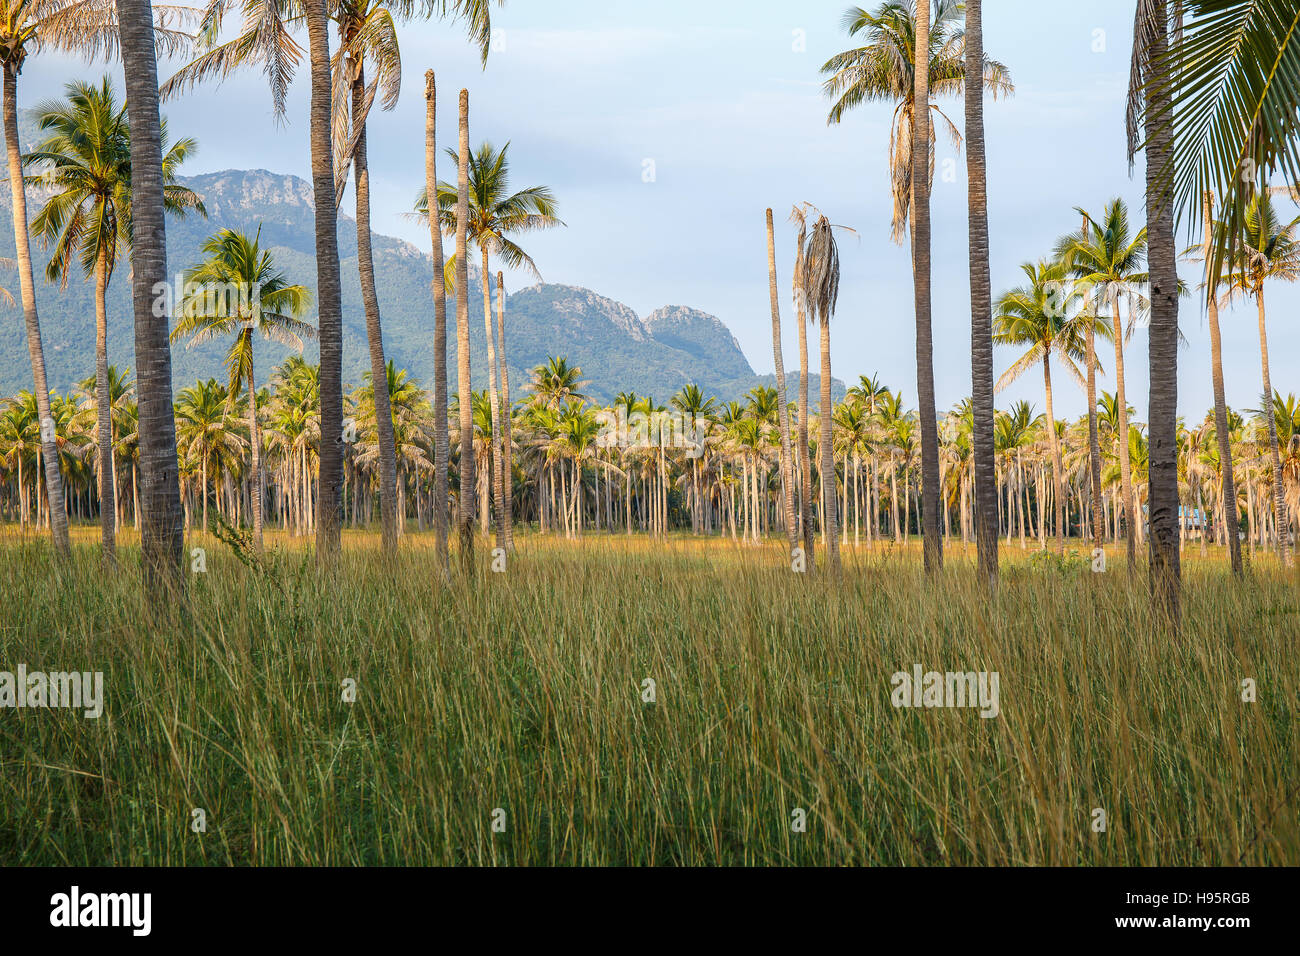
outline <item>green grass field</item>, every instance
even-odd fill
[[[78,529],[71,566],[55,566],[45,539],[0,533],[0,670],[103,670],[106,702],[99,720],[66,710],[0,709],[0,863],[16,864],[1300,864],[1300,667],[1300,583],[1261,557],[1245,582],[1233,582],[1220,556],[1188,548],[1182,635],[1153,638],[1143,578],[1128,582],[1118,553],[1105,574],[1003,547],[1003,587],[992,602],[978,590],[970,556],[951,551],[942,577],[927,581],[916,549],[849,553],[841,581],[790,574],[777,540],[764,550],[676,537],[663,544],[592,534],[580,543],[524,536],[506,572],[438,583],[430,536],[408,535],[397,563],[381,563],[373,535],[346,535],[343,563],[332,576],[318,576],[304,543],[277,537],[267,571],[250,570],[224,545],[207,538],[207,573],[190,575],[188,608],[139,592],[138,551],[125,539],[118,575],[100,570],[93,529]],[[987,720],[971,709],[892,707],[890,675],[916,666],[935,671],[998,671],[1000,715]],[[1258,700],[1242,702],[1244,678],[1256,681]],[[206,811],[206,833],[192,831],[193,809]],[[1094,808],[1106,810],[1106,832],[1093,832]],[[347,678],[356,681],[356,701],[342,700]],[[645,679],[654,680],[655,703],[643,702]]]

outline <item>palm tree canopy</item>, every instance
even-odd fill
[[[1159,173],[1179,212],[1197,223],[1205,191],[1217,194],[1235,233],[1245,212],[1246,202],[1273,171],[1282,173],[1290,183],[1300,180],[1300,29],[1300,0],[1185,0],[1167,7],[1176,24],[1156,24],[1150,0],[1137,3],[1128,125],[1130,155],[1142,146],[1138,132],[1153,83],[1163,83],[1168,103],[1167,115],[1152,118],[1155,126],[1172,134],[1166,168]],[[1161,28],[1173,35],[1164,60],[1155,64],[1150,54],[1150,35]],[[1216,253],[1211,262],[1212,275],[1221,278],[1227,261]]]
[[[105,257],[110,275],[121,252],[129,250],[132,235],[130,139],[126,107],[119,104],[107,76],[97,86],[76,80],[65,85],[66,99],[45,101],[35,108],[37,126],[48,134],[33,151],[23,156],[23,164],[38,167],[39,173],[25,178],[28,183],[55,191],[31,223],[34,231],[53,252],[46,270],[47,278],[65,286],[75,257],[86,275],[91,275],[101,254]],[[185,138],[167,148],[165,122],[163,126],[164,205],[167,211],[182,217],[191,210],[207,215],[201,199],[195,192],[175,182],[180,165],[198,149],[193,138]]]
[[[1079,295],[1067,286],[1068,272],[1064,263],[1059,260],[1021,264],[1029,283],[1003,293],[994,304],[994,344],[1021,347],[1027,349],[997,382],[998,391],[1004,388],[1030,368],[1054,354],[1077,382],[1083,382],[1083,377],[1076,363],[1086,357],[1086,314],[1081,312],[1070,313],[1070,307]]]
[[[301,350],[304,338],[315,336],[316,329],[298,318],[307,310],[312,295],[303,285],[291,284],[275,264],[269,251],[260,248],[260,231],[252,238],[234,230],[223,229],[206,240],[201,250],[209,257],[184,273],[185,291],[179,310],[180,315],[170,337],[172,342],[188,337],[190,346],[201,344],[219,335],[236,334],[224,361],[229,373],[229,402],[234,403],[244,383],[252,381],[252,333],[256,328],[262,335]]]
[[[469,155],[468,185],[469,213],[467,228],[469,238],[479,249],[501,256],[507,266],[513,269],[525,269],[540,280],[541,276],[533,260],[508,236],[565,225],[556,215],[557,205],[553,192],[547,186],[534,186],[510,193],[508,142],[498,150],[489,142],[485,142]],[[456,233],[457,184],[440,180],[437,186],[438,222],[445,235],[452,236]],[[429,212],[427,190],[421,190],[415,204],[415,214],[427,224]],[[449,147],[446,152],[459,176],[459,153]],[[448,269],[454,266],[454,255],[448,258]]]
[[[915,0],[889,0],[871,12],[856,6],[846,10],[841,24],[851,37],[865,35],[865,45],[835,55],[821,67],[824,95],[833,101],[827,125],[840,123],[847,112],[867,102],[897,102],[892,121],[889,150],[894,207],[891,231],[894,242],[901,242],[906,230],[910,209],[912,138],[915,71]],[[965,38],[963,5],[957,0],[935,0],[930,29],[930,89],[932,97],[957,96],[963,92],[965,81]],[[998,61],[985,57],[984,84],[994,98],[1014,92],[1009,69]],[[940,117],[955,146],[962,141],[957,127],[933,102],[930,109]],[[930,132],[932,145],[935,137],[933,123]],[[931,151],[931,177],[933,173],[933,155]]]

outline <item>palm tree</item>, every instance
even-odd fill
[[[1064,473],[1054,417],[1050,359],[1053,353],[1077,382],[1083,379],[1075,363],[1086,356],[1085,331],[1078,320],[1066,318],[1069,303],[1058,303],[1055,293],[1063,284],[1067,274],[1065,265],[1061,261],[1025,263],[1020,267],[1028,279],[1028,284],[1003,293],[994,305],[996,330],[993,338],[997,344],[1027,348],[1020,357],[1002,376],[996,386],[1004,388],[1035,364],[1041,361],[1044,379],[1047,424],[1052,470],[1057,552],[1064,555],[1066,531],[1064,512],[1065,500]]]
[[[510,268],[525,269],[540,280],[540,273],[531,257],[507,236],[564,225],[556,215],[556,202],[549,187],[535,186],[510,193],[508,143],[499,150],[486,141],[468,159],[468,240],[476,246],[480,254],[485,333],[488,357],[489,399],[494,424],[492,445],[493,493],[497,503],[497,544],[504,547],[507,526],[512,522],[504,507],[504,483],[505,457],[501,439],[500,414],[503,403],[497,389],[498,380],[504,381],[505,355],[497,355],[490,299],[490,254],[496,252]],[[459,220],[459,189],[443,181],[437,188],[438,218],[442,229],[449,235],[457,233]],[[426,218],[430,215],[427,189],[416,200],[416,214]],[[460,169],[460,155],[448,149],[449,155]]]
[[[50,503],[50,535],[57,553],[66,556],[69,552],[68,526],[51,410],[30,253],[26,199],[18,133],[18,78],[29,54],[39,50],[90,55],[111,54],[117,47],[119,37],[111,5],[59,0],[0,0],[0,65],[3,69],[3,118],[11,196],[11,209],[27,344],[32,365],[38,422],[41,445],[47,498]],[[161,24],[150,40],[173,45],[180,35]],[[140,24],[129,24],[125,31],[132,41],[143,40]],[[173,9],[157,7],[160,17]]]
[[[331,137],[332,99],[329,42],[329,6],[325,0],[305,0],[302,8],[308,32],[311,85],[309,122],[314,204],[320,362],[320,434],[316,540],[317,562],[328,567],[335,563],[341,546],[341,519],[343,468],[342,326],[341,285],[337,232],[337,210]]]
[[[942,541],[939,531],[940,485],[932,332],[931,297],[930,172],[933,154],[928,109],[915,110],[913,118],[911,191],[912,215],[912,248],[915,310],[918,400],[921,436],[923,547],[925,569],[931,573],[942,567]],[[915,64],[930,50],[930,11],[927,3],[921,2],[915,14]],[[928,103],[930,98],[928,70],[914,69],[914,103]]]
[[[76,259],[95,283],[96,327],[96,406],[98,410],[98,434],[102,549],[105,562],[115,563],[116,502],[114,497],[107,345],[107,290],[121,251],[128,250],[131,242],[130,141],[126,108],[119,106],[107,76],[97,87],[78,80],[67,84],[65,101],[46,101],[35,108],[37,127],[48,134],[35,150],[23,157],[24,164],[41,168],[28,182],[54,191],[32,223],[32,228],[52,254],[46,270],[47,278],[65,288]],[[163,200],[165,210],[183,217],[191,208],[207,215],[198,194],[176,182],[178,167],[197,149],[194,140],[186,137],[167,150],[165,121],[161,125]]]
[[[1126,434],[1128,429],[1128,407],[1125,392],[1124,354],[1123,347],[1135,324],[1142,298],[1137,289],[1148,280],[1147,272],[1140,271],[1146,255],[1147,231],[1145,226],[1132,236],[1129,224],[1127,207],[1123,200],[1116,198],[1107,204],[1101,224],[1082,209],[1075,210],[1087,220],[1088,230],[1063,238],[1057,250],[1072,274],[1090,290],[1098,300],[1106,303],[1110,314],[1110,335],[1115,347],[1116,394],[1119,413],[1118,434]],[[1133,494],[1127,442],[1119,441],[1122,504],[1127,530],[1126,540],[1128,567],[1131,574],[1136,568],[1136,537],[1140,532]],[[1130,303],[1127,329],[1120,321],[1120,301],[1122,293]]]
[[[1207,190],[1203,198],[1203,228],[1205,232],[1201,255],[1205,268],[1207,318],[1210,333],[1215,430],[1220,464],[1220,479],[1225,506],[1224,515],[1231,565],[1234,575],[1243,575],[1236,484],[1224,384],[1221,335],[1218,306],[1218,283],[1211,270],[1214,243],[1224,241],[1222,236],[1216,236],[1216,225],[1213,215],[1213,194]]]
[[[155,309],[156,289],[166,285],[165,203],[166,189],[155,45],[162,38],[155,33],[151,4],[145,0],[117,0],[118,26],[123,61],[132,65],[125,73],[131,158],[132,268],[140,442],[140,463],[143,517],[141,535],[143,581],[146,593],[180,592],[184,587],[182,572],[184,518],[180,497],[172,398],[170,347],[165,310]]]
[[[377,292],[375,288],[370,228],[370,204],[366,128],[369,112],[378,94],[384,109],[394,109],[400,93],[401,66],[396,24],[418,16],[448,16],[464,20],[485,62],[490,45],[491,30],[489,0],[454,0],[450,3],[427,3],[418,8],[407,0],[366,0],[298,9],[286,3],[243,0],[244,25],[238,36],[218,44],[225,4],[213,0],[204,15],[201,32],[205,52],[174,75],[163,88],[166,96],[213,76],[224,77],[246,63],[260,62],[269,77],[277,114],[283,112],[288,85],[302,50],[288,33],[286,21],[306,18],[310,42],[317,42],[326,59],[312,61],[313,96],[331,82],[336,90],[332,120],[332,209],[340,202],[350,166],[355,172],[359,279],[366,318],[372,377],[382,381],[385,362]],[[379,415],[379,433],[383,544],[389,554],[396,549],[396,450],[386,415]],[[338,26],[341,46],[331,61],[328,55],[328,22],[313,24],[315,16],[328,17]],[[332,391],[333,363],[324,361],[326,323],[322,322],[322,359]],[[333,317],[332,304],[322,288],[321,307]],[[374,66],[374,78],[367,83],[366,60]],[[317,75],[329,62],[332,78]],[[328,467],[335,471],[335,457],[331,451]],[[381,394],[377,399],[380,407],[388,402]],[[325,118],[313,111],[313,123]],[[341,483],[341,456],[337,472]],[[324,135],[317,124],[312,131]]]
[[[1207,189],[1219,196],[1230,238],[1228,248],[1215,256],[1209,267],[1216,282],[1232,267],[1227,256],[1241,230],[1251,194],[1275,172],[1280,170],[1293,182],[1300,171],[1300,130],[1293,121],[1300,104],[1300,88],[1294,80],[1300,67],[1300,46],[1294,26],[1300,18],[1300,0],[1181,0],[1173,9],[1180,16],[1173,40],[1163,52],[1148,38],[1134,48],[1134,82],[1130,84],[1128,119],[1131,145],[1137,138],[1139,121],[1145,117],[1148,142],[1157,130],[1171,138],[1172,144],[1154,163],[1161,187],[1184,213],[1195,214]],[[1164,32],[1155,28],[1168,22],[1160,16],[1168,3],[1142,0],[1137,9],[1138,38]]]
[[[979,571],[991,585],[997,581],[998,561],[996,464],[994,449],[994,397],[992,324],[983,103],[983,65],[982,0],[966,0],[964,101],[968,183],[968,216],[972,321],[972,394],[971,409],[976,521],[977,563]],[[1059,473],[1059,459],[1053,462]]]
[[[840,569],[832,431],[833,412],[831,396],[830,321],[836,309],[840,276],[839,255],[831,224],[825,215],[819,215],[805,246],[802,258],[803,271],[800,286],[806,301],[810,320],[819,324],[821,357],[820,376],[820,424],[821,478],[824,524],[828,553],[828,561],[831,572],[836,575]]]
[[[1264,399],[1273,394],[1267,339],[1264,287],[1267,280],[1296,281],[1300,276],[1300,217],[1285,223],[1278,217],[1269,193],[1261,190],[1245,210],[1242,233],[1236,242],[1237,251],[1231,258],[1234,270],[1227,278],[1225,299],[1229,301],[1238,296],[1249,296],[1256,300]],[[1290,538],[1290,522],[1287,516],[1279,443],[1275,415],[1265,415],[1273,475],[1274,515],[1278,537],[1279,554],[1284,567],[1291,568],[1293,559]]]
[[[255,549],[262,550],[263,510],[261,452],[253,347],[254,331],[301,351],[304,337],[312,337],[316,330],[298,319],[306,311],[311,295],[305,287],[290,283],[274,262],[270,252],[260,247],[260,229],[253,238],[226,228],[206,240],[201,250],[209,258],[185,273],[185,295],[171,341],[188,338],[190,346],[200,344],[219,335],[236,334],[224,360],[229,376],[226,405],[231,409],[246,385],[248,390],[248,421],[251,456],[250,482]]]
[[[334,132],[336,202],[341,200],[349,165],[353,168],[356,191],[356,226],[360,284],[365,315],[373,381],[386,382],[381,322],[374,274],[370,224],[370,191],[366,132],[369,110],[379,90],[384,110],[395,108],[400,91],[401,68],[396,21],[410,18],[416,10],[410,0],[355,0],[330,6],[342,42],[334,58],[335,86],[341,94],[337,99]],[[378,388],[375,395],[382,510],[382,537],[385,551],[392,554],[397,544],[397,467],[395,438],[390,421],[389,398]],[[478,44],[482,61],[486,62],[490,44],[489,4],[484,0],[453,0],[450,13],[467,20],[472,39]],[[375,78],[366,85],[366,58],[374,64]],[[439,9],[436,5],[426,3],[421,11],[425,16]],[[444,4],[440,12],[449,12]]]
[[[198,472],[202,501],[202,525],[208,528],[208,487],[210,481],[216,489],[229,462],[242,454],[242,442],[230,426],[231,410],[227,390],[214,378],[181,390],[175,409],[179,457]]]
[[[887,0],[872,12],[853,6],[845,12],[841,23],[850,36],[866,34],[866,45],[838,54],[822,65],[824,94],[835,101],[828,115],[828,125],[840,123],[849,111],[865,102],[896,102],[891,125],[889,157],[894,205],[891,232],[895,242],[902,244],[913,198],[914,128],[919,114],[925,126],[925,138],[934,139],[927,118],[915,109],[917,89],[926,88],[928,97],[958,95],[966,82],[966,35],[962,28],[962,4],[957,0],[934,0],[933,17],[927,5],[923,7],[929,27],[925,47],[929,52],[929,70],[923,86],[918,86],[914,75],[917,56],[917,9],[915,0]],[[981,56],[983,85],[996,97],[1014,91],[1008,71],[1002,63]],[[960,132],[932,101],[929,109],[941,118],[955,144],[960,142]]]
[[[469,222],[469,97],[467,88],[459,93],[459,147],[457,157],[458,183],[457,192],[455,242],[455,274],[458,364],[458,398],[460,422],[460,472],[458,505],[460,532],[460,555],[466,571],[471,568],[474,528],[476,462],[473,441],[473,419],[468,316],[468,279],[467,246]]]
[[[586,400],[587,396],[582,391],[590,382],[581,380],[582,371],[581,367],[569,365],[566,358],[549,356],[546,364],[536,366],[532,371],[532,379],[528,387],[534,394],[537,400],[545,407],[556,409],[565,404],[571,399]]]
[[[807,202],[793,206],[789,219],[797,227],[796,252],[792,280],[792,288],[797,321],[800,363],[800,380],[798,400],[800,479],[800,519],[807,570],[812,572],[814,565],[814,539],[812,526],[811,463],[809,432],[809,403],[808,399],[809,371],[806,312],[807,300],[803,284],[805,274],[804,261],[807,244],[807,223],[810,215],[821,214]]]
[[[109,365],[106,373],[109,417],[109,439],[112,450],[109,483],[114,492],[114,501],[119,484],[117,478],[117,461],[123,442],[119,435],[125,436],[122,430],[126,424],[135,389],[135,382],[129,378],[130,370],[120,371],[116,365]],[[77,389],[85,399],[88,407],[94,409],[97,421],[99,416],[98,376],[94,375],[78,382]],[[99,460],[98,470],[102,469],[104,456],[100,447],[101,437],[97,427],[94,438],[88,443],[87,450],[96,452]],[[122,509],[119,501],[113,511],[115,529],[121,525],[118,519]]]
[[[785,519],[789,553],[793,554],[797,546],[798,532],[794,507],[794,498],[791,436],[788,409],[788,400],[781,343],[781,330],[778,286],[777,282],[773,217],[772,208],[767,208],[766,213],[766,223],[770,301],[775,371],[779,396],[780,458],[781,479],[784,493]],[[698,485],[696,495],[698,500]]]
[[[439,568],[445,582],[449,575],[448,536],[449,501],[448,474],[450,459],[448,412],[446,319],[447,321],[445,269],[441,230],[435,220],[429,222],[432,252],[433,278],[432,287],[435,317],[434,346],[434,511],[435,545]],[[436,89],[434,72],[430,69],[426,74],[426,123],[425,168],[426,191],[436,191]]]
[[[1162,611],[1166,619],[1176,623],[1179,617],[1180,569],[1177,416],[1178,301],[1179,291],[1172,197],[1164,178],[1171,149],[1171,132],[1164,122],[1170,99],[1169,85],[1177,70],[1167,59],[1171,27],[1167,0],[1138,0],[1131,76],[1128,154],[1131,163],[1138,148],[1133,98],[1139,99],[1146,124],[1146,195],[1149,236],[1150,302],[1149,350],[1150,510],[1150,582],[1153,607]]]
[[[687,384],[670,399],[670,404],[685,416],[684,425],[690,429],[689,441],[695,442],[699,431],[699,423],[710,418],[716,411],[716,397],[707,397],[697,385]],[[704,451],[701,445],[698,454],[690,458],[691,468],[692,516],[692,532],[699,534],[703,524],[703,514],[700,502],[700,455]]]
[[[332,74],[329,46],[329,28],[332,6],[323,0],[309,0],[299,7],[280,0],[243,0],[241,5],[244,22],[238,36],[223,44],[217,44],[228,5],[224,0],[211,0],[198,26],[202,55],[185,66],[162,87],[162,96],[170,96],[209,78],[226,76],[245,65],[259,63],[267,77],[276,116],[283,116],[289,85],[302,55],[302,48],[289,33],[289,21],[306,22],[311,87],[309,116],[315,231],[320,348],[321,434],[318,507],[320,520],[316,524],[317,562],[324,566],[334,564],[340,545],[343,469],[342,321],[341,290],[337,236],[337,193],[332,139],[333,119],[333,82],[344,74]]]
[[[513,429],[513,406],[510,394],[508,364],[506,360],[505,303],[504,280],[503,272],[499,270],[497,274],[497,354],[499,358],[501,378],[501,410],[502,428],[501,445],[503,456],[501,468],[503,474],[502,483],[502,510],[504,514],[505,544],[507,551],[514,552],[513,525],[513,472],[514,454],[512,433]]]
[[[879,500],[879,476],[876,451],[877,441],[880,431],[882,413],[886,404],[891,398],[890,389],[878,380],[878,376],[859,375],[859,384],[850,390],[849,397],[862,408],[867,418],[867,424],[871,432],[871,441],[869,445],[869,466],[872,484],[868,491],[869,507],[872,517],[868,525],[868,542],[873,534]],[[993,513],[996,517],[996,496]]]

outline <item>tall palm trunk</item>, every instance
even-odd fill
[[[1065,550],[1065,532],[1063,470],[1058,438],[1056,432],[1053,405],[1053,395],[1048,354],[1045,352],[1043,362],[1046,402],[1046,412],[1052,463],[1054,509],[1056,525],[1057,552],[1063,555]]]
[[[1255,293],[1257,308],[1263,386],[1264,416],[1266,421],[1273,480],[1274,518],[1279,554],[1283,567],[1289,569],[1292,565],[1292,553],[1290,539],[1290,526],[1285,500],[1285,488],[1280,457],[1279,442],[1273,404],[1274,395],[1271,378],[1267,339],[1265,304],[1262,279],[1256,282]]]
[[[792,555],[798,544],[798,531],[795,513],[791,438],[783,354],[782,349],[778,286],[777,282],[773,216],[772,208],[767,208],[766,213],[766,226],[773,351],[778,392],[778,416],[780,435],[780,460],[781,478],[784,495],[784,513],[789,551]]]
[[[1211,341],[1212,377],[1217,444],[1220,458],[1224,521],[1232,571],[1237,577],[1243,574],[1236,489],[1229,428],[1227,418],[1216,285],[1211,276],[1207,282],[1207,316]],[[1211,248],[1213,229],[1213,193],[1206,191],[1203,197],[1203,212],[1205,235],[1203,252],[1208,278],[1210,274]],[[1201,541],[1205,539],[1204,516],[1202,512]]]
[[[180,498],[167,315],[155,312],[156,289],[165,286],[167,276],[159,99],[151,4],[145,0],[117,0],[118,27],[123,63],[132,64],[125,77],[129,121],[133,212],[132,274],[138,404],[139,444],[143,517],[141,536],[143,582],[146,594],[181,593],[185,585],[182,573],[184,518]]]
[[[799,409],[799,425],[798,432],[800,473],[800,520],[807,571],[812,571],[814,566],[814,540],[812,510],[812,498],[811,457],[809,427],[809,359],[807,343],[807,323],[804,305],[801,299],[796,306],[800,362]]]
[[[820,438],[823,510],[823,527],[826,541],[829,569],[834,575],[840,571],[836,483],[832,443],[832,421],[831,372],[829,317],[822,314],[820,324],[820,346],[821,358],[820,385]]]
[[[460,422],[460,461],[459,506],[461,559],[467,570],[472,567],[476,486],[476,469],[473,428],[468,309],[468,268],[467,259],[469,139],[468,126],[469,94],[466,88],[459,93],[459,116],[458,191],[456,227],[456,303],[458,370],[458,391]],[[431,205],[430,217],[437,213]],[[431,204],[437,200],[431,195]]]
[[[102,243],[96,258],[95,275],[96,342],[96,406],[98,457],[98,482],[100,513],[102,558],[105,564],[110,566],[116,563],[115,547],[116,513],[114,454],[112,438],[112,412],[107,353],[107,317],[106,294],[109,275],[109,265],[106,247]]]
[[[968,224],[970,253],[972,392],[972,449],[974,469],[977,564],[980,574],[991,584],[996,583],[998,572],[997,498],[995,464],[995,425],[992,325],[983,98],[984,94],[983,73],[982,0],[967,0],[964,104],[968,178]]]
[[[434,521],[437,562],[445,580],[449,572],[448,541],[449,507],[448,475],[450,452],[449,444],[446,323],[447,317],[442,238],[436,214],[431,210],[429,221],[432,250],[433,280],[432,284],[435,316],[434,341]],[[426,136],[425,167],[427,196],[437,196],[436,151],[436,89],[434,72],[429,69],[426,73]]]
[[[1176,625],[1179,615],[1181,573],[1178,522],[1179,507],[1177,418],[1178,316],[1178,279],[1172,197],[1163,177],[1171,144],[1171,134],[1165,123],[1170,96],[1165,76],[1169,21],[1167,0],[1152,0],[1151,12],[1155,25],[1150,53],[1153,82],[1148,89],[1146,190],[1148,233],[1148,261],[1151,284],[1149,342],[1149,426],[1148,492],[1150,521],[1149,555],[1152,608]]]
[[[632,534],[632,470],[629,463],[625,462],[625,526],[626,534],[630,537]]]
[[[41,455],[46,492],[49,501],[51,536],[56,553],[66,557],[70,549],[63,483],[59,467],[56,435],[53,426],[42,341],[35,297],[20,146],[18,140],[17,107],[17,73],[21,66],[6,59],[3,69],[3,117],[11,195],[17,264],[27,343],[33,371],[34,389],[40,427]]]
[[[502,471],[502,460],[500,410],[497,387],[497,361],[491,305],[491,278],[486,236],[480,241],[481,261],[481,281],[488,366],[488,391],[492,433],[489,448],[492,477],[492,485],[490,499],[487,503],[489,513],[495,502],[496,526],[496,547],[505,548],[504,512],[503,508],[504,486]]]
[[[499,367],[501,398],[500,415],[502,431],[501,450],[502,493],[501,497],[502,519],[505,535],[505,546],[508,551],[513,551],[514,545],[513,535],[512,468],[513,463],[511,406],[506,355],[504,308],[505,299],[503,273],[498,270],[497,277],[497,334],[498,338],[497,359]],[[610,524],[612,532],[612,518]]]
[[[316,493],[316,557],[319,565],[334,565],[341,545],[341,489],[343,474],[342,433],[342,318],[335,187],[331,138],[331,75],[326,0],[306,0],[304,10],[309,40],[311,84],[310,113],[310,137],[315,219],[315,245],[318,287],[320,372],[319,376],[320,410],[319,478]]]
[[[922,519],[924,565],[928,572],[937,572],[942,566],[942,541],[939,531],[940,498],[938,441],[932,342],[931,295],[929,164],[931,150],[929,120],[929,46],[930,6],[928,1],[916,4],[915,62],[923,66],[914,70],[913,150],[912,159],[912,242],[914,277],[919,428],[921,433]]]
[[[1102,501],[1100,444],[1096,388],[1095,316],[1087,315],[1086,387],[1088,406],[1089,476],[1090,482],[1093,549],[1102,549],[1104,533],[1104,513]]]
[[[1118,290],[1112,288],[1109,293],[1115,351],[1116,397],[1118,425],[1117,443],[1120,464],[1122,507],[1126,528],[1127,567],[1130,574],[1136,571],[1136,511],[1134,504],[1129,447],[1129,426],[1125,388],[1124,355],[1124,331],[1119,312]]]
[[[374,274],[370,224],[370,203],[365,106],[366,94],[364,66],[358,61],[352,83],[350,99],[356,138],[353,166],[356,195],[356,225],[359,279],[368,340],[376,422],[377,448],[380,476],[381,538],[384,554],[394,554],[397,547],[398,525],[396,450],[379,307]]]
[[[261,437],[257,414],[257,397],[252,352],[253,337],[252,330],[248,329],[243,333],[247,338],[250,360],[248,380],[249,399],[248,408],[248,422],[250,439],[251,463],[249,478],[254,544],[256,551],[261,552],[263,548],[263,488],[261,454]]]

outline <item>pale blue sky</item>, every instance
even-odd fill
[[[890,243],[887,153],[891,106],[869,105],[838,127],[827,127],[818,68],[832,53],[851,45],[839,26],[844,0],[597,2],[593,0],[511,0],[493,13],[497,44],[484,71],[456,24],[412,24],[403,31],[404,96],[394,112],[373,115],[370,134],[375,229],[428,248],[427,232],[403,216],[423,182],[424,69],[438,71],[441,141],[455,140],[455,92],[463,85],[471,91],[471,142],[511,140],[516,186],[545,183],[555,188],[568,228],[526,240],[546,280],[585,286],[645,313],[665,304],[687,305],[717,315],[733,330],[757,371],[772,370],[763,211],[774,209],[788,369],[797,360],[788,293],[792,237],[784,218],[795,201],[810,200],[859,235],[843,237],[840,307],[832,326],[834,373],[849,382],[874,371],[915,404],[915,365],[910,264],[905,250]],[[1075,205],[1099,213],[1106,200],[1121,194],[1142,220],[1141,164],[1131,179],[1124,151],[1124,106],[1131,41],[1132,0],[1099,0],[1091,5],[995,0],[985,5],[987,52],[1010,66],[1018,93],[986,108],[994,293],[1019,282],[1018,263],[1047,254],[1060,234],[1078,227]],[[288,125],[276,125],[261,76],[251,73],[166,106],[171,128],[201,141],[191,171],[260,167],[308,176],[305,63],[289,105]],[[946,408],[970,392],[965,162],[944,139],[938,157],[955,159],[955,181],[937,180],[933,196],[935,365],[939,407]],[[1236,407],[1255,407],[1261,389],[1253,304],[1223,315],[1228,399]],[[1190,344],[1180,354],[1180,411],[1198,421],[1210,403],[1208,335],[1199,301],[1185,300],[1181,324]],[[1270,294],[1274,386],[1299,392],[1297,291],[1280,288]],[[87,70],[81,63],[34,57],[23,73],[23,107]],[[1143,421],[1146,416],[1146,341],[1139,330],[1127,352],[1129,397]],[[1026,397],[1042,411],[1041,374],[1034,373],[999,396],[999,406]],[[1075,416],[1086,408],[1080,388],[1057,375],[1057,412]],[[940,105],[960,127],[962,104],[954,100]],[[645,160],[655,163],[655,182],[643,182]],[[999,352],[999,371],[1016,356]],[[516,275],[515,289],[532,281]]]

